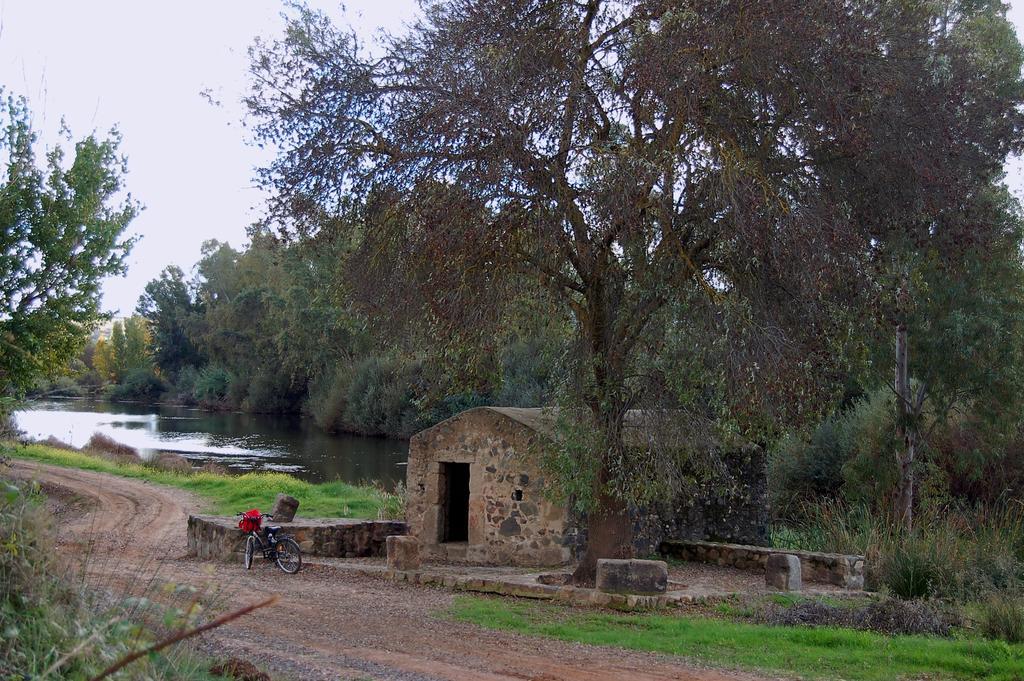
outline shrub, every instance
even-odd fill
[[[1010,643],[1024,643],[1024,600],[1019,598],[997,597],[991,597],[982,605],[979,621],[980,629],[985,636],[996,639],[1001,639]]]
[[[777,516],[790,517],[805,503],[836,496],[842,491],[844,498],[859,504],[875,505],[882,501],[894,483],[895,470],[891,462],[894,449],[894,409],[890,389],[873,392],[845,411],[826,419],[806,442],[792,435],[783,439],[771,452],[769,458],[769,487],[772,505]]]
[[[287,375],[271,371],[260,371],[249,381],[246,396],[242,404],[243,410],[258,413],[286,413],[295,411],[303,393],[304,385],[296,386]]]
[[[51,435],[39,443],[50,447],[70,451],[78,451],[78,449],[71,445]]]
[[[141,463],[142,460],[137,450],[129,446],[119,443],[108,436],[101,433],[94,433],[86,444],[84,449],[100,455],[104,458],[120,463]]]
[[[123,381],[111,390],[110,399],[114,401],[153,401],[160,397],[168,388],[166,383],[147,368],[138,368],[130,370]]]
[[[927,598],[935,595],[939,584],[940,572],[933,546],[923,539],[914,538],[890,546],[883,555],[880,569],[882,584],[894,595],[903,599]]]
[[[369,358],[357,364],[349,387],[343,421],[346,430],[368,435],[384,435],[396,437],[408,437],[419,429],[419,415],[415,401],[416,387],[420,384],[421,368],[418,363],[392,359],[388,360]]]
[[[105,589],[90,588],[84,578],[64,581],[66,567],[57,568],[52,559],[54,531],[52,517],[46,511],[38,494],[30,488],[18,488],[0,481],[0,593],[0,631],[4,631],[4,645],[0,647],[0,678],[11,679],[45,678],[92,679],[112,663],[158,637],[193,623],[195,599],[194,589],[181,592],[189,608],[187,616],[177,606],[161,607],[144,597],[127,604]],[[184,648],[179,647],[146,657],[132,664],[126,673],[134,679],[190,681],[210,678],[203,669],[209,664],[194,657]]]
[[[169,452],[160,452],[150,463],[151,466],[160,470],[188,473],[194,470],[190,462],[185,457]]]
[[[177,373],[172,386],[168,389],[174,401],[185,404],[191,404],[196,401],[195,394],[196,384],[199,379],[199,372],[194,366],[185,366]]]
[[[88,392],[73,379],[67,376],[60,376],[54,380],[49,389],[49,394],[53,396],[66,397],[84,397]]]
[[[336,367],[333,373],[319,379],[310,385],[310,394],[305,406],[306,410],[316,423],[320,427],[331,432],[336,432],[344,429],[344,414],[347,407],[353,372],[350,364],[341,364]]]
[[[229,387],[232,381],[232,376],[226,369],[216,366],[208,366],[199,373],[195,381],[193,392],[193,398],[203,405],[218,405],[224,402],[228,395]]]

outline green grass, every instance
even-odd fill
[[[663,615],[626,615],[575,611],[561,606],[465,596],[458,597],[450,613],[455,619],[494,629],[501,629],[562,640],[677,655],[715,666],[745,669],[800,677],[876,681],[895,679],[980,679],[1004,681],[1024,681],[1024,646],[979,639],[947,639],[913,636],[885,636],[875,633],[832,628],[773,627],[689,616]]]
[[[227,515],[253,508],[269,511],[278,493],[286,493],[299,500],[301,516],[310,517],[377,518],[380,508],[392,517],[396,509],[396,499],[371,486],[356,486],[338,481],[318,484],[304,481],[283,473],[254,472],[237,476],[208,473],[184,473],[165,471],[139,464],[122,464],[78,452],[59,449],[41,445],[31,445],[6,448],[4,453],[10,456],[58,466],[95,471],[162,484],[192,492],[205,501],[204,512]]]

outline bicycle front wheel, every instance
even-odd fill
[[[245,546],[244,561],[245,569],[247,570],[251,569],[254,554],[256,546],[256,538],[252,535],[248,535]]]
[[[298,545],[293,539],[287,538],[283,538],[276,544],[276,560],[277,564],[285,573],[292,574],[297,573],[301,567],[301,551]]]

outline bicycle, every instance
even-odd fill
[[[244,565],[247,570],[251,569],[253,558],[257,551],[267,560],[274,560],[282,571],[288,574],[295,574],[300,570],[302,561],[300,548],[293,536],[285,534],[277,536],[281,526],[268,526],[264,529],[266,540],[260,534],[263,519],[272,519],[273,515],[260,513],[256,508],[247,512],[237,513],[235,517],[241,517],[238,527],[247,535],[245,544]]]

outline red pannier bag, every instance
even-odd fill
[[[253,509],[244,513],[239,522],[238,526],[243,532],[247,533],[260,530],[261,524],[261,515],[259,509]]]

